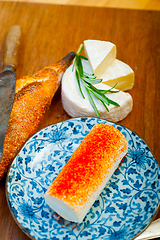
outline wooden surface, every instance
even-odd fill
[[[159,142],[160,130],[159,126],[160,118],[160,113],[159,109],[160,103],[160,84],[159,80],[160,72],[160,11],[148,11],[115,9],[69,6],[36,4],[28,3],[6,2],[0,2],[0,70],[2,70],[2,57],[4,40],[7,32],[10,26],[18,23],[22,29],[22,39],[21,50],[16,74],[18,77],[34,73],[43,67],[54,63],[71,51],[76,51],[81,43],[86,39],[99,39],[113,42],[117,47],[117,58],[129,64],[135,72],[135,85],[133,89],[129,91],[133,98],[134,105],[132,111],[123,121],[119,122],[137,133],[140,137],[144,139],[149,146],[156,159],[160,162],[160,151]],[[17,225],[12,217],[5,198],[5,178],[0,183],[0,239],[7,240],[25,240],[29,239],[21,230]],[[44,118],[39,128],[42,128],[50,124],[66,120],[70,117],[64,111],[61,104],[60,88],[54,98],[50,109]],[[159,211],[157,217],[160,217]]]
[[[99,0],[17,0],[19,2],[27,2],[46,3],[53,4],[70,5],[89,6],[104,7],[121,8],[134,9],[153,10],[160,10],[160,1],[158,0],[122,0]],[[11,0],[14,1],[16,1],[15,0]]]

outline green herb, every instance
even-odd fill
[[[93,74],[89,74],[83,71],[82,59],[87,60],[89,59],[80,54],[82,51],[84,47],[83,44],[81,44],[76,54],[75,58],[73,62],[73,65],[72,72],[75,68],[75,73],[79,89],[80,92],[83,98],[85,99],[81,86],[80,81],[81,80],[86,90],[89,101],[95,112],[98,118],[99,117],[100,117],[98,110],[94,101],[92,97],[92,94],[101,102],[108,112],[109,110],[107,106],[108,106],[111,104],[116,106],[120,106],[118,103],[108,98],[105,94],[108,93],[112,93],[119,92],[119,90],[113,90],[113,89],[116,85],[116,84],[111,88],[107,90],[105,90],[97,89],[94,85],[102,82],[102,79],[97,79],[95,75]]]

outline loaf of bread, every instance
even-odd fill
[[[110,125],[104,124],[96,124],[86,136],[59,174],[48,189],[45,194],[45,199],[47,204],[56,212],[61,216],[67,220],[75,222],[81,222],[84,218],[87,213],[104,188],[114,172],[120,163],[122,158],[126,155],[128,146],[126,139],[121,132],[114,127]]]
[[[2,159],[0,163],[0,179],[4,176],[13,160],[16,156],[28,138],[35,133],[44,115],[49,108],[53,97],[59,86],[63,74],[72,61],[75,56],[75,52],[71,52],[55,64],[44,68],[35,74],[31,76],[27,76],[17,79],[16,83],[15,96],[14,102],[10,116],[6,132],[3,150],[3,154]]]

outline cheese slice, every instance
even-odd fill
[[[104,124],[96,124],[86,136],[59,174],[48,189],[44,196],[47,204],[56,212],[61,216],[67,220],[80,223],[84,218],[93,204],[108,182],[114,172],[120,163],[121,159],[126,155],[127,151],[127,141],[121,132],[114,127],[110,125]]]
[[[102,74],[100,78],[104,79],[103,80],[103,83],[107,84],[108,86],[112,87],[116,84],[117,84],[115,88],[120,90],[122,91],[131,90],[134,85],[134,73],[130,66],[123,62],[119,60],[115,59],[113,63],[111,64],[109,68],[107,68],[104,74]]]
[[[112,64],[116,57],[116,47],[113,43],[105,41],[95,40],[85,40],[84,43],[84,51],[89,61],[93,72],[97,78],[101,78],[100,77],[111,64]]]
[[[81,117],[85,116],[90,117],[96,117],[96,115],[89,101],[87,94],[83,85],[82,83],[81,87],[83,92],[85,96],[85,100],[82,96],[79,90],[75,74],[75,72],[72,72],[72,66],[70,66],[63,75],[61,89],[61,94],[62,104],[64,109],[70,117]],[[117,93],[110,93],[106,94],[110,99],[118,103],[119,103],[120,107],[119,107],[112,105],[108,105],[109,113],[106,109],[102,104],[97,98],[93,96],[94,101],[100,114],[100,118],[113,122],[117,122],[122,120],[123,119],[131,112],[133,105],[133,101],[131,95],[127,93],[121,91]],[[93,73],[88,62],[88,61],[83,60],[82,62],[83,66],[85,72],[89,73]],[[105,84],[101,83],[95,85],[97,88],[102,89],[110,89],[110,87]]]

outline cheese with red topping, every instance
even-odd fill
[[[67,220],[75,222],[81,222],[84,218],[93,204],[108,182],[114,172],[120,163],[122,158],[126,155],[127,151],[127,141],[121,132],[114,127],[110,125],[104,124],[96,124],[92,129],[86,136],[59,174],[48,189],[45,195],[45,199],[47,204],[56,212],[61,216]]]

